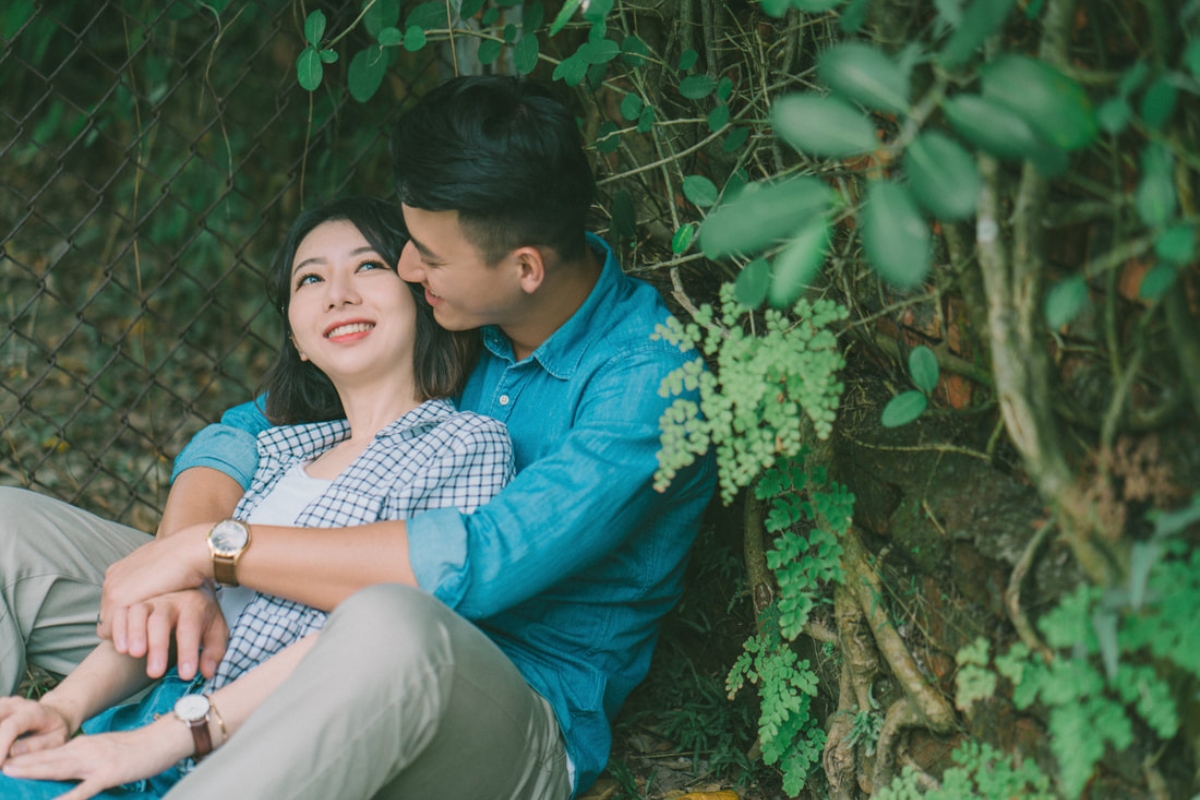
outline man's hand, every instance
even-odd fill
[[[156,679],[164,675],[168,666],[173,633],[176,646],[177,673],[184,680],[192,680],[198,667],[205,678],[212,678],[224,654],[229,636],[229,628],[212,589],[206,584],[201,588],[169,593],[128,607],[116,609],[109,623],[114,649],[136,658],[146,657],[146,674]]]
[[[62,713],[48,705],[18,697],[0,698],[0,766],[10,757],[61,746],[68,740],[72,732],[71,724]]]
[[[183,590],[199,588],[211,578],[211,555],[205,538],[211,526],[202,524],[184,529],[173,535],[157,539],[141,546],[108,568],[102,592],[100,621],[98,632],[101,638],[112,639],[118,652],[128,652],[127,621],[130,608],[153,598]],[[114,629],[114,623],[119,617],[122,621],[122,630]]]

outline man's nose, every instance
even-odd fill
[[[424,281],[425,277],[418,253],[414,244],[410,241],[403,247],[397,268],[397,273],[403,280],[414,283],[420,283]]]

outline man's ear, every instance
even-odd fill
[[[518,279],[524,292],[528,294],[534,294],[544,281],[546,276],[546,262],[544,254],[537,248],[532,246],[525,246],[515,250],[510,254],[510,258],[515,259],[518,272]]]

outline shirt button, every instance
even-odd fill
[[[509,405],[510,399],[508,395],[501,395],[499,398],[500,405],[505,406]]]

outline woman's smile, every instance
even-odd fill
[[[362,339],[375,328],[375,323],[368,321],[349,321],[335,324],[326,330],[324,338],[336,342],[344,342]]]

